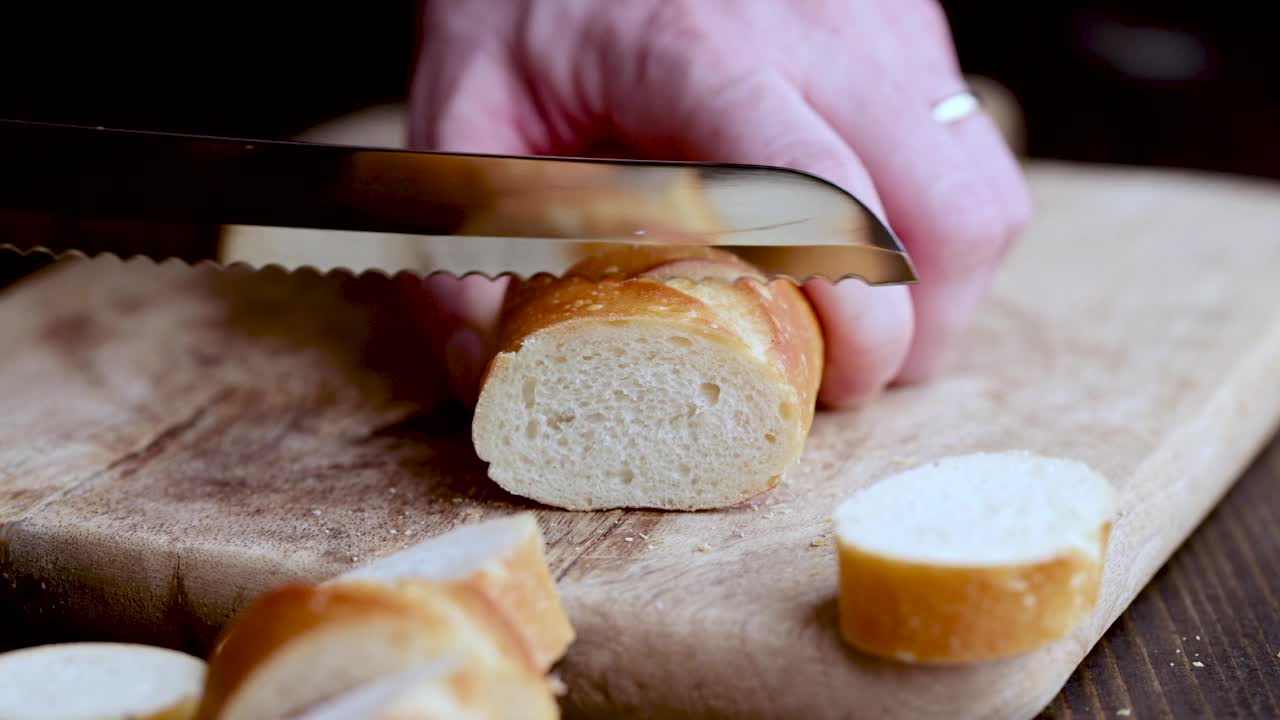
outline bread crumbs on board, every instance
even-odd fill
[[[1193,661],[1191,664],[1195,667],[1199,668],[1203,668],[1204,667],[1204,663],[1200,661],[1196,660],[1198,661]]]
[[[1127,717],[1131,715],[1131,710],[1128,708],[1121,708],[1116,711],[1116,715],[1122,717]]]

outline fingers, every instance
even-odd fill
[[[476,50],[437,55],[424,53],[411,91],[410,146],[421,149],[503,154],[531,154],[524,130],[534,124],[525,118],[516,84],[499,58]],[[407,281],[403,288],[405,300],[421,307],[430,348],[444,359],[450,394],[468,407],[476,402],[482,371],[494,352],[493,344],[500,309],[510,279],[504,278],[493,280],[477,275],[460,278],[448,275],[434,275],[423,281]]]
[[[874,179],[890,223],[902,239],[920,275],[920,283],[911,289],[915,314],[915,336],[899,379],[914,382],[931,376],[965,326],[988,287],[1000,260],[1031,214],[1029,199],[1016,162],[991,121],[980,113],[944,125],[932,119],[932,104],[964,87],[951,51],[950,42],[933,3],[901,2],[881,12],[916,12],[920,17],[907,19],[904,46],[881,52],[876,63],[862,69],[854,82],[846,73],[832,73],[829,80],[816,82],[812,101],[863,160]],[[905,25],[899,18],[880,20],[885,27]]]
[[[813,173],[841,185],[864,201],[875,212],[884,217],[879,200],[864,167],[845,142],[838,136],[789,83],[767,75],[710,95],[710,106],[694,106],[681,130],[697,160],[754,163],[782,166]],[[909,295],[904,287],[871,287],[855,279],[834,283],[813,280],[804,286],[823,325],[826,342],[826,364],[819,400],[830,407],[849,407],[873,396],[897,374],[908,350],[912,331],[912,313]]]

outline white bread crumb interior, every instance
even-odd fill
[[[969,566],[1038,562],[1076,550],[1096,559],[1102,553],[1098,530],[1113,514],[1117,500],[1113,488],[1106,479],[1082,463],[1019,452],[974,454],[942,459],[887,478],[845,500],[835,512],[835,527],[841,539],[865,552],[899,560],[936,565]]]
[[[0,718],[31,720],[69,720],[75,718],[101,718],[190,717],[203,685],[205,666],[204,660],[173,650],[138,644],[98,642],[52,644],[8,652],[0,656]]]
[[[742,346],[668,322],[634,318],[620,322],[566,322],[528,337],[518,352],[502,358],[495,370],[478,413],[485,431],[477,435],[478,452],[490,462],[490,477],[513,492],[561,507],[584,509],[621,506],[710,507],[736,503],[765,489],[764,480],[775,480],[786,470],[803,438],[793,393],[754,352],[743,352]]]

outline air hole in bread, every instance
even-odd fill
[[[703,383],[701,386],[701,392],[703,397],[709,405],[715,405],[719,400],[721,389],[719,385],[714,383]]]
[[[784,420],[789,420],[794,416],[795,408],[791,403],[784,402],[779,405],[778,414]]]
[[[523,383],[522,393],[524,402],[526,409],[532,409],[535,403],[536,381],[532,378],[526,378]]]
[[[763,436],[767,443],[773,444],[777,444],[777,438],[775,434],[771,433],[767,433]]]
[[[692,341],[688,337],[676,335],[678,336],[670,336],[668,339],[671,344],[683,347],[688,347],[692,346]]]
[[[547,418],[547,425],[549,429],[556,432],[562,432],[563,426],[573,422],[577,416],[570,414],[564,414]]]
[[[622,484],[627,485],[631,484],[633,482],[635,475],[633,470],[625,466],[614,473],[619,481],[620,480]]]
[[[529,439],[536,439],[538,435],[538,425],[536,420],[530,420],[526,426],[526,434]]]

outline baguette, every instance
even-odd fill
[[[493,481],[510,492],[550,505],[575,510],[643,507],[672,510],[693,510],[731,506],[774,487],[801,454],[813,417],[825,355],[819,320],[798,288],[784,281],[770,282],[731,253],[707,247],[630,246],[580,261],[567,278],[536,277],[511,291],[501,318],[497,353],[485,370],[472,425],[473,442]]]
[[[405,579],[394,585],[353,581],[334,584],[283,586],[262,595],[231,622],[209,659],[208,679],[196,718],[231,720],[295,715],[329,699],[416,666],[458,654],[473,672],[526,686],[542,686],[545,703],[555,704],[550,688],[511,619],[482,592],[464,583],[443,584]],[[540,709],[533,717],[555,717]]]
[[[1117,498],[1107,480],[1081,463],[1023,453],[994,453],[952,457],[891,476],[841,502],[834,515],[839,573],[838,603],[841,635],[849,645],[868,654],[907,662],[939,664],[984,661],[1023,653],[1062,637],[1095,606]]]
[[[330,580],[326,584],[356,581],[394,583],[411,578],[446,583],[464,583],[483,593],[512,619],[539,668],[546,671],[561,657],[574,638],[574,632],[558,595],[556,586],[545,561],[543,537],[533,514],[526,512],[461,527],[373,561]]]
[[[193,716],[207,669],[203,660],[174,650],[138,644],[99,642],[48,644],[0,654],[0,720],[188,720]]]

